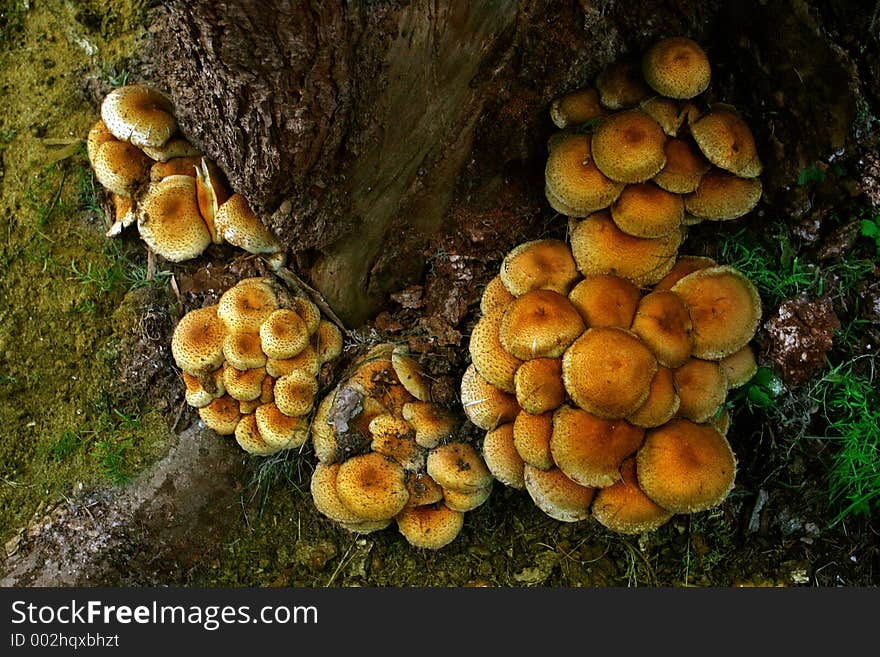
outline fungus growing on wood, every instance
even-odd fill
[[[545,169],[545,194],[550,205],[559,212],[568,216],[582,217],[609,206],[620,194],[624,186],[623,182],[612,180],[598,168],[595,160],[590,135],[572,133],[561,138],[549,154]]]
[[[607,109],[620,110],[634,107],[651,95],[651,91],[643,79],[637,62],[631,61],[615,61],[606,65],[596,78],[596,87],[601,105]]]
[[[607,110],[600,104],[598,90],[594,88],[587,88],[574,91],[555,99],[550,105],[550,116],[555,126],[561,129],[582,124],[590,120],[607,114]]]
[[[626,187],[610,208],[612,219],[623,232],[637,237],[652,238],[661,237],[679,229],[684,216],[684,201],[680,195],[667,191],[650,182],[626,185]]]
[[[535,358],[555,358],[560,356],[585,328],[581,317],[567,297],[550,290],[533,290],[518,297],[503,310],[499,326],[499,337],[501,345],[509,354],[521,360],[527,360]]]
[[[647,50],[642,60],[642,73],[646,81],[654,91],[669,98],[684,99],[694,98],[707,89],[711,79],[711,66],[707,55],[700,45],[686,37],[677,36],[658,40]]]
[[[523,362],[517,370],[514,379],[517,403],[528,413],[539,414],[556,409],[563,403],[566,393],[562,379],[562,362],[560,358],[538,358]]]
[[[140,236],[156,253],[173,262],[178,262],[197,257],[211,244],[211,235],[199,212],[196,194],[195,178],[183,175],[172,175],[151,186],[139,205],[137,223]]]
[[[551,290],[566,296],[579,276],[578,271],[570,250],[564,241],[556,239],[539,239],[517,245],[506,254],[501,264],[499,276],[504,286],[515,298],[533,290]]]
[[[664,149],[666,156],[666,164],[651,180],[662,189],[675,194],[688,194],[696,191],[702,178],[711,168],[711,164],[702,154],[692,141],[680,138],[671,138],[666,141]]]
[[[690,132],[706,159],[716,166],[740,177],[747,178],[754,178],[760,175],[763,169],[752,132],[746,122],[733,110],[723,106],[716,105],[690,125]]]
[[[157,148],[163,146],[177,130],[177,124],[171,103],[164,93],[157,89],[146,85],[130,84],[113,90],[105,96],[101,104],[101,117],[108,129],[117,139],[129,142],[140,148],[147,147]]]
[[[604,118],[593,132],[591,143],[592,156],[596,167],[611,180],[623,183],[637,183],[646,181],[658,173],[665,165],[666,157],[664,148],[666,136],[659,124],[641,109],[629,109],[612,114]]]

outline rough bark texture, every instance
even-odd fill
[[[552,129],[546,112],[552,98],[590,82],[606,63],[622,57],[637,57],[650,42],[661,36],[685,33],[704,44],[716,68],[710,93],[740,105],[760,141],[772,149],[765,153],[767,189],[790,186],[802,167],[843,150],[855,112],[855,64],[823,27],[823,12],[840,21],[833,8],[822,9],[802,0],[736,2],[676,0],[637,2],[544,1],[351,3],[299,0],[244,1],[170,0],[157,18],[151,53],[155,79],[171,93],[184,132],[225,170],[234,189],[242,193],[291,250],[298,273],[311,280],[341,317],[354,327],[376,313],[390,293],[418,280],[435,235],[464,229],[450,208],[474,188],[525,174],[535,198],[540,198],[546,138]],[[816,126],[816,135],[798,141],[790,132],[804,123]],[[862,26],[870,18],[856,9],[852,21]]]

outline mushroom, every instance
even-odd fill
[[[463,491],[447,489],[443,489],[443,503],[450,509],[464,513],[475,509],[487,501],[490,496],[492,491],[491,483],[482,488],[471,491]]]
[[[637,62],[631,61],[615,61],[606,65],[596,78],[596,85],[601,105],[607,109],[618,110],[634,107],[649,96],[651,92],[643,79]]]
[[[454,540],[459,534],[463,526],[465,514],[448,508],[445,504],[439,503],[406,508],[400,513],[395,518],[399,531],[410,544],[418,548],[436,550],[443,548]]]
[[[591,508],[591,514],[601,525],[615,532],[627,534],[638,534],[654,531],[670,520],[674,514],[658,505],[649,498],[640,487],[637,480],[635,458],[631,457],[624,460],[620,467],[621,479],[612,485],[597,490]]]
[[[100,143],[91,162],[96,178],[101,185],[109,191],[122,197],[131,198],[148,178],[149,174],[150,160],[141,150],[129,143],[111,138]]]
[[[550,448],[553,424],[553,412],[548,412],[537,415],[531,414],[523,410],[517,416],[513,424],[513,435],[514,445],[519,455],[526,464],[542,470],[548,470],[555,467]]]
[[[246,332],[231,332],[226,335],[223,346],[223,354],[226,361],[234,367],[241,370],[264,367],[267,361],[266,355],[262,349],[259,334]]]
[[[150,86],[132,83],[113,90],[104,97],[101,106],[101,117],[109,130],[117,139],[129,142],[140,148],[148,147],[155,148],[163,146],[171,137],[177,129],[177,122],[174,116],[172,104],[162,92]]]
[[[499,275],[504,286],[515,298],[533,290],[551,290],[566,296],[580,276],[570,250],[565,242],[561,240],[548,238],[529,241],[519,244],[507,253],[502,262]]]
[[[317,338],[317,353],[320,365],[333,360],[341,355],[343,347],[343,337],[342,333],[338,327],[330,321],[322,319],[316,332]]]
[[[684,216],[684,202],[681,195],[669,192],[650,182],[627,185],[614,203],[609,208],[613,221],[623,232],[637,237],[650,238],[657,238],[679,230]]]
[[[517,298],[506,307],[502,313],[499,329],[499,337],[501,344],[508,353],[521,360],[536,358],[553,358],[561,356],[564,351],[581,333],[585,327],[581,316],[566,296],[550,290],[532,290]]]
[[[678,412],[681,401],[676,387],[672,369],[660,366],[651,382],[648,396],[644,403],[635,411],[626,417],[627,421],[637,427],[648,428],[656,427],[666,423]]]
[[[337,492],[337,480],[340,467],[340,463],[327,463],[319,462],[315,467],[310,480],[310,490],[314,506],[319,512],[337,523],[354,524],[362,522],[362,518],[351,510],[341,501]]]
[[[227,331],[217,314],[217,305],[211,305],[193,310],[184,315],[176,325],[172,335],[171,344],[172,355],[177,365],[182,371],[197,377],[220,368],[224,361],[223,347]]]
[[[587,327],[593,328],[615,326],[628,329],[632,323],[641,294],[641,290],[629,281],[614,274],[587,274],[570,292],[569,299],[581,315]]]
[[[260,280],[244,280],[227,289],[221,296],[217,305],[217,315],[229,331],[253,332],[259,333],[261,326],[279,306],[277,297],[271,286]]]
[[[678,416],[700,423],[707,422],[714,416],[724,403],[728,389],[727,380],[718,362],[692,358],[673,371],[674,381],[680,400],[680,405],[677,412]]]
[[[472,330],[469,342],[469,350],[471,361],[484,379],[494,386],[508,393],[515,393],[514,377],[523,361],[510,354],[502,345],[500,338],[500,326],[506,308],[496,308],[481,316]]]
[[[404,404],[402,408],[402,416],[414,430],[416,443],[428,449],[435,447],[443,440],[450,437],[456,429],[458,422],[452,413],[431,402],[414,401]]]
[[[680,296],[668,290],[652,291],[640,299],[632,324],[631,329],[653,353],[660,365],[671,368],[679,367],[690,357],[693,346],[693,328],[688,308]]]
[[[597,88],[586,88],[571,92],[553,100],[550,107],[550,116],[555,126],[561,129],[570,126],[576,126],[591,120],[607,114],[606,109],[600,104]]]
[[[663,96],[679,99],[690,99],[705,91],[711,80],[711,67],[705,51],[694,41],[686,37],[678,36],[657,40],[645,53],[642,60],[642,73],[649,86]]]
[[[475,448],[469,443],[450,443],[436,447],[430,451],[427,458],[427,472],[441,488],[464,492],[473,492],[484,488],[490,485],[492,481],[492,475],[487,466]]]
[[[307,440],[309,435],[309,422],[303,417],[290,416],[282,412],[274,402],[267,402],[257,407],[254,414],[257,428],[264,442],[271,447],[278,449],[300,448]]]
[[[573,133],[564,137],[550,151],[545,168],[545,195],[552,208],[567,216],[584,217],[595,211],[608,207],[620,194],[624,186],[622,182],[615,182],[598,168],[595,160],[590,135]]]
[[[238,401],[229,395],[225,394],[217,398],[207,405],[198,409],[198,413],[205,426],[220,435],[230,435],[234,434],[238,423],[241,417]]]
[[[560,469],[555,467],[548,470],[542,470],[528,464],[524,465],[524,480],[526,489],[536,506],[553,519],[563,522],[577,522],[588,518],[590,514],[589,508],[595,494],[595,488],[582,486],[568,478]]]
[[[638,106],[660,125],[664,132],[669,137],[676,137],[686,117],[686,112],[675,100],[661,96],[654,96],[641,102]]]
[[[262,383],[266,375],[265,368],[257,368],[240,370],[228,363],[224,365],[224,384],[228,394],[235,399],[241,401],[253,401],[259,398],[262,393]]]
[[[482,447],[482,455],[491,474],[501,483],[516,489],[523,489],[525,485],[524,480],[524,462],[517,450],[514,443],[514,423],[510,422],[502,425],[486,433]]]
[[[762,194],[762,184],[759,178],[742,178],[715,168],[701,176],[699,185],[695,191],[684,196],[685,210],[702,219],[721,221],[732,220],[744,216],[757,206]]]
[[[278,452],[280,448],[267,444],[263,439],[259,431],[255,415],[251,414],[242,416],[236,427],[234,434],[236,441],[242,449],[251,454],[262,456],[267,456]]]
[[[443,500],[443,490],[426,472],[418,471],[410,471],[406,473],[406,484],[409,495],[406,507],[407,508],[434,504]]]
[[[752,132],[744,120],[734,111],[728,107],[716,104],[690,125],[690,131],[694,139],[707,160],[716,166],[740,177],[754,178],[760,175],[763,169]]]
[[[195,178],[197,183],[196,171],[202,159],[200,156],[184,156],[170,159],[166,161],[156,162],[151,165],[149,169],[149,178],[152,183],[157,183],[166,178],[173,175],[183,175]]]
[[[267,358],[265,365],[267,374],[273,377],[277,378],[284,375],[289,374],[295,370],[301,370],[310,374],[316,377],[319,373],[321,365],[318,353],[314,347],[307,345],[301,352],[292,358],[284,359],[279,359]]]
[[[214,224],[218,233],[225,241],[250,253],[268,255],[283,253],[283,247],[277,237],[269,231],[252,210],[245,197],[237,193],[233,193],[228,199],[219,206],[214,215]]]
[[[194,178],[182,175],[172,175],[151,186],[140,203],[137,222],[139,234],[152,250],[172,262],[179,262],[197,257],[211,244],[211,237],[207,227],[198,210]]]
[[[407,392],[420,401],[431,401],[431,396],[430,382],[424,375],[418,361],[408,354],[403,346],[397,346],[392,350],[391,361],[392,367],[398,379]]]
[[[486,314],[492,309],[505,306],[515,298],[504,285],[500,275],[495,275],[486,285],[481,296],[480,305],[480,310],[482,314]]]
[[[741,386],[748,382],[756,373],[758,368],[754,352],[751,346],[747,344],[737,351],[719,360],[720,369],[724,374],[728,384],[728,388],[733,389]]]
[[[313,407],[318,389],[318,383],[314,376],[302,370],[295,370],[290,373],[280,377],[275,381],[274,392],[275,402],[281,412],[291,416],[302,416],[308,414]]]
[[[293,358],[304,350],[309,344],[309,335],[307,325],[295,311],[285,308],[279,308],[272,311],[259,326],[259,342],[266,356],[278,360]]]
[[[221,244],[224,238],[220,234],[216,225],[216,216],[220,206],[226,202],[231,194],[222,173],[216,165],[202,157],[195,168],[198,206],[201,214],[212,236],[212,241],[216,244]]]
[[[715,260],[711,258],[703,256],[683,255],[677,259],[668,273],[654,286],[653,291],[668,290],[680,279],[688,274],[698,270],[713,266],[717,264]]]
[[[598,169],[611,180],[624,183],[637,183],[646,181],[656,175],[666,163],[665,146],[666,136],[661,127],[654,119],[641,109],[630,109],[615,113],[603,119],[592,134],[591,147],[593,161]]]
[[[664,149],[666,157],[666,162],[662,169],[650,179],[659,187],[674,194],[688,194],[696,191],[702,178],[711,168],[711,164],[702,154],[696,145],[690,140],[679,138],[670,138],[665,142]]]
[[[178,135],[172,137],[162,145],[157,147],[146,146],[142,147],[143,152],[152,159],[158,162],[166,162],[175,158],[180,158],[201,157],[202,153],[183,136]]]
[[[341,463],[336,475],[336,493],[342,505],[361,520],[376,521],[392,518],[403,510],[409,498],[409,493],[406,487],[404,469],[395,461],[377,452],[354,456]]]
[[[566,393],[562,379],[562,362],[560,358],[538,358],[523,362],[516,371],[514,378],[514,385],[517,402],[525,411],[537,415],[557,408],[563,403]]]
[[[426,459],[426,450],[415,441],[415,433],[409,423],[402,418],[389,413],[385,413],[376,416],[369,422],[369,430],[371,438],[370,448],[373,452],[377,452],[394,459],[407,471],[417,471],[424,470]]]

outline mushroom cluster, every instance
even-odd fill
[[[240,446],[249,453],[264,456],[305,444],[309,434],[309,417],[319,390],[318,377],[322,365],[338,357],[342,353],[343,335],[336,325],[322,317],[319,308],[307,298],[290,295],[270,278],[245,278],[222,293],[218,303],[190,311],[176,324],[171,341],[172,354],[182,373],[186,403],[196,408],[205,425],[221,435],[233,435]]]
[[[553,209],[571,218],[571,245],[579,270],[584,274],[613,273],[640,285],[655,285],[673,266],[688,226],[705,221],[724,221],[739,218],[754,209],[762,195],[762,165],[751,130],[733,105],[702,100],[712,75],[709,59],[699,44],[685,37],[670,37],[655,42],[639,61],[613,61],[596,77],[595,86],[567,94],[553,101],[549,115],[559,130],[550,137],[545,172],[545,196]]]
[[[547,237],[517,245],[503,259],[499,273],[487,284],[480,302],[481,313],[468,341],[471,360],[461,379],[460,396],[467,419],[486,432],[481,451],[490,473],[505,485],[526,490],[540,510],[559,521],[576,522],[592,516],[611,531],[637,533],[656,530],[675,514],[707,510],[721,503],[735,484],[736,458],[726,437],[729,421],[725,406],[727,391],[747,382],[757,369],[751,343],[761,319],[761,300],[753,284],[740,271],[705,257],[681,256],[653,287],[640,287],[623,277],[608,273],[580,273],[568,243]]]
[[[136,222],[140,236],[153,251],[173,263],[198,257],[211,244],[229,243],[251,253],[263,255],[272,269],[284,266],[286,255],[280,242],[257,217],[243,196],[231,191],[220,169],[185,138],[180,132],[171,102],[160,90],[145,85],[131,84],[112,90],[102,101],[99,118],[87,135],[87,152],[97,180],[110,193],[116,217],[107,233],[108,237],[120,235],[122,230]]]
[[[495,480],[474,445],[455,439],[461,421],[457,415],[432,401],[430,384],[416,362],[403,348],[386,342],[372,348],[355,362],[352,374],[343,380],[319,403],[312,424],[312,441],[318,461],[311,480],[311,491],[316,510],[351,532],[366,533],[381,530],[394,523],[409,543],[416,547],[437,550],[451,543],[461,531],[466,513],[487,501]]]

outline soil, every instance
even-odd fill
[[[0,571],[2,585],[414,586],[876,586],[880,567],[876,513],[855,514],[836,522],[840,509],[830,500],[828,472],[838,447],[811,393],[830,364],[852,363],[857,372],[869,375],[880,345],[877,267],[851,272],[850,262],[876,261],[878,247],[853,227],[880,212],[877,175],[878,43],[875,34],[848,35],[834,6],[785,18],[792,41],[823,30],[823,44],[798,72],[802,79],[822,79],[821,103],[803,101],[804,89],[794,73],[775,71],[781,81],[769,88],[770,73],[757,67],[754,80],[736,78],[738,56],[771,69],[779,59],[746,43],[735,43],[719,62],[718,94],[742,104],[771,166],[760,206],[741,222],[695,226],[682,251],[722,259],[721,237],[743,231],[743,239],[767,243],[770,222],[801,265],[814,265],[820,275],[809,299],[765,297],[764,322],[756,340],[760,363],[782,374],[792,353],[809,351],[808,366],[787,377],[768,408],[732,397],[730,441],[738,460],[736,487],[722,505],[710,511],[675,518],[655,532],[633,537],[609,532],[594,522],[560,523],[541,513],[526,494],[497,484],[487,502],[469,514],[459,538],[441,551],[416,550],[393,528],[365,535],[351,534],[320,515],[312,505],[308,482],[315,459],[309,447],[270,458],[248,457],[230,440],[205,429],[188,406],[167,345],[175,322],[188,310],[211,302],[240,277],[268,273],[259,259],[214,246],[197,262],[174,264],[150,259],[134,231],[107,239],[106,199],[90,173],[82,141],[95,119],[100,98],[124,79],[137,80],[144,64],[138,58],[150,25],[150,6],[137,0],[14,2],[0,17],[0,82],[4,96],[0,124],[0,233],[5,239],[0,255],[0,536],[7,554]],[[420,283],[398,290],[376,318],[348,335],[342,360],[323,374],[325,387],[367,346],[385,339],[406,344],[432,378],[434,398],[456,411],[458,379],[468,362],[467,337],[479,315],[479,295],[511,246],[528,239],[566,236],[566,224],[544,202],[542,158],[527,157],[498,177],[469,179],[479,160],[465,168],[447,222],[464,230],[439,234],[424,252],[429,266]],[[517,120],[511,105],[497,104],[476,129],[474,150],[487,158],[493,142],[492,122]],[[808,343],[789,330],[783,359],[774,318],[792,307]],[[465,422],[460,437],[478,443],[481,432]],[[552,129],[546,116],[533,141],[543,144]],[[825,304],[817,324],[808,303]]]

